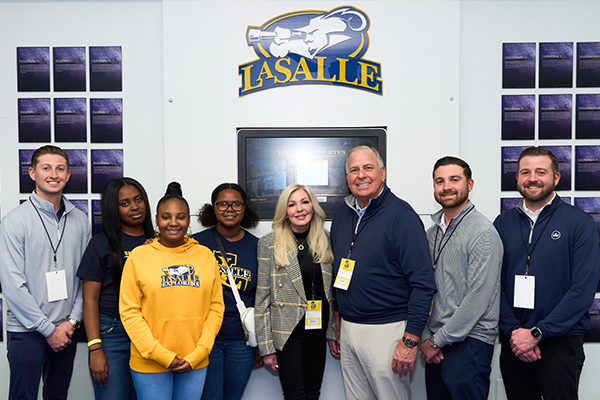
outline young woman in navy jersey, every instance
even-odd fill
[[[219,264],[225,307],[224,319],[209,358],[209,365],[202,400],[237,400],[241,399],[252,370],[256,354],[256,348],[247,346],[236,302],[228,278],[227,267],[223,261],[222,255],[210,229],[207,229],[191,236],[212,251]],[[255,227],[258,223],[258,215],[246,205],[246,193],[239,185],[232,183],[223,183],[215,188],[212,194],[210,204],[206,204],[201,208],[198,220],[204,227],[215,229],[225,249],[228,264],[231,269],[241,298],[247,307],[253,307],[256,288],[257,272],[257,246],[258,238],[244,229]]]
[[[131,178],[124,177],[110,181],[103,190],[101,196],[101,205],[103,232],[96,235],[90,241],[80,264],[77,276],[83,280],[83,315],[89,350],[89,368],[93,383],[96,400],[107,399],[136,399],[129,366],[130,352],[130,340],[121,323],[119,315],[119,291],[121,276],[126,258],[132,250],[154,236],[152,221],[148,209],[149,205],[146,192],[139,182]]]

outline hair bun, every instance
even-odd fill
[[[166,190],[165,195],[176,195],[181,196],[183,195],[180,183],[176,182],[172,182],[170,183],[169,183]]]

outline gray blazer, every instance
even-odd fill
[[[261,356],[272,354],[278,350],[282,350],[287,340],[298,323],[304,317],[307,307],[307,299],[304,289],[300,267],[297,258],[288,258],[289,266],[277,266],[274,259],[274,246],[275,234],[272,232],[259,239],[258,246],[258,275],[255,304],[255,324],[259,351]],[[327,339],[337,339],[337,335],[333,305],[332,273],[333,269],[331,263],[321,263],[321,268],[325,293],[329,306],[330,314],[326,333]]]

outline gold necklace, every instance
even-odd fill
[[[308,236],[307,236],[302,243],[299,243],[297,239],[294,237],[298,245],[298,249],[301,251],[304,250],[304,242],[305,244],[308,238]]]

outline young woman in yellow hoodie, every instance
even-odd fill
[[[132,342],[130,363],[134,384],[139,400],[190,399],[200,399],[205,381],[209,354],[221,325],[224,309],[221,283],[216,260],[209,249],[186,237],[190,221],[188,202],[182,197],[181,186],[176,182],[172,182],[157,207],[156,223],[161,237],[149,245],[138,247],[132,251],[125,265],[122,277],[120,295],[120,313],[123,324]]]

